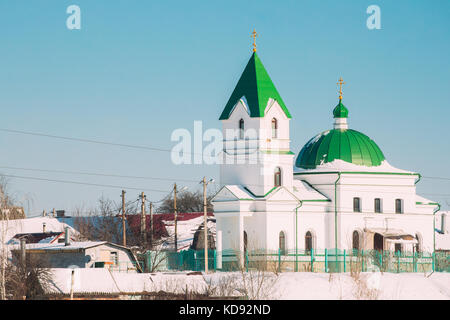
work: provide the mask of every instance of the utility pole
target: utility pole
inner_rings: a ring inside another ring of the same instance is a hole
[[[145,207],[145,201],[146,197],[143,191],[140,196],[141,202],[141,235],[144,246],[145,245],[147,241],[146,237],[145,228],[146,224]]]
[[[126,247],[126,235],[125,212],[125,190],[122,190],[121,199],[122,197],[122,232],[123,242],[123,246]]]
[[[153,204],[151,201],[149,205],[150,217],[150,248],[154,247],[153,246]]]
[[[203,186],[203,198],[204,218],[204,246],[205,266],[205,274],[209,273],[208,272],[208,251],[207,224],[207,211],[206,192],[206,188],[207,184],[206,179],[204,176],[202,180]]]
[[[178,243],[177,234],[177,209],[176,200],[177,186],[175,182],[174,187],[174,224],[175,232],[174,236],[175,248],[175,252],[177,252],[178,246],[177,241]]]

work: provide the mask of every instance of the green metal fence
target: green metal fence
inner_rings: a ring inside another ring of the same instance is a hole
[[[344,250],[326,249],[316,250],[289,250],[281,251],[257,250],[242,252],[227,250],[220,252],[213,250],[208,250],[208,270],[230,271],[256,269],[262,269],[277,272],[345,272],[360,271],[364,272],[375,271],[399,273],[406,272],[450,272],[450,252],[442,252],[431,253],[423,252],[402,252],[367,250]],[[177,270],[182,271],[203,271],[205,262],[204,255],[204,250],[189,250],[178,252],[159,252],[161,262],[157,268],[152,268],[151,261],[156,261],[154,252],[149,251],[143,256],[146,261],[144,270],[161,271]]]

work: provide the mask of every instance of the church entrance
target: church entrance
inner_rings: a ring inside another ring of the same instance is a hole
[[[379,233],[375,233],[374,236],[374,244],[373,246],[374,250],[379,251],[383,251],[384,249],[384,244],[383,246],[384,241],[384,237],[380,234]]]

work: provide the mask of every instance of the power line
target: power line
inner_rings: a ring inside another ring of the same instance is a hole
[[[94,183],[78,182],[77,181],[61,180],[33,177],[22,176],[2,174],[0,172],[0,176],[3,176],[16,178],[37,180],[53,182],[65,183],[94,186],[116,188],[144,191],[165,193],[169,192],[169,195],[158,201],[154,201],[154,203],[158,203],[163,201],[171,195],[172,191],[167,191],[151,189],[131,187],[127,187]],[[152,180],[175,181],[173,180],[188,182],[197,182],[197,180],[183,179],[175,179],[159,178],[149,177],[129,176],[109,174],[86,172],[65,171],[61,170],[33,169],[35,168],[20,168],[16,167],[0,166],[0,168],[4,168],[22,170],[59,173],[78,174],[98,176],[105,176],[127,178],[131,178]],[[450,194],[422,193],[420,193],[424,195],[441,196],[445,197],[450,196]],[[398,193],[396,192],[383,190],[383,193]],[[246,184],[249,186],[263,186],[258,184]],[[359,190],[362,191],[372,191],[370,190]]]
[[[153,147],[134,145],[128,144],[124,144],[108,142],[96,140],[88,139],[77,138],[64,136],[53,135],[41,133],[25,131],[0,128],[0,132],[1,131],[12,133],[29,135],[45,137],[73,141],[90,143],[115,146],[122,147],[141,149],[156,151],[168,152],[172,152],[171,150]]]
[[[89,143],[122,147],[152,151],[167,152],[171,153],[175,151],[169,149],[165,149],[157,147],[145,146],[128,144],[116,143],[104,141],[89,139],[78,138],[72,137],[63,136],[34,132],[1,128],[0,127],[0,131],[11,133],[28,135],[44,137],[72,141]],[[181,153],[185,154],[198,155],[204,157],[204,153],[196,153],[184,151]],[[210,155],[206,155],[210,157],[215,157]]]
[[[32,168],[15,167],[5,166],[0,166],[0,168],[16,170],[32,171],[41,172],[48,172],[68,174],[76,174],[83,175],[98,176],[111,177],[122,178],[137,179],[150,180],[173,181],[194,182],[198,182],[197,180],[183,179],[178,179],[163,178],[155,177],[135,176],[121,175],[113,174],[86,172],[75,171],[57,170],[44,169]]]
[[[2,176],[14,178],[25,179],[44,181],[72,184],[84,185],[93,186],[105,187],[121,189],[139,190],[140,191],[145,190],[143,191],[156,192],[167,193],[171,191],[163,190],[149,189],[143,188],[127,187],[123,186],[111,185],[92,183],[81,182],[65,180],[60,180],[43,178],[24,176],[10,175],[4,174],[0,174]]]
[[[422,176],[422,178],[429,179],[444,180],[449,180],[450,182],[450,178],[442,177],[436,177]]]

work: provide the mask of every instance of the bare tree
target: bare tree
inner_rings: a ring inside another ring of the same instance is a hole
[[[75,229],[79,231],[82,240],[102,241],[106,241],[118,244],[122,244],[122,224],[120,211],[121,206],[109,199],[102,197],[98,200],[98,207],[87,211],[87,212],[80,208],[76,210],[74,224]],[[132,231],[127,229],[127,245],[135,245],[136,240]],[[136,212],[136,208],[130,203],[126,208],[126,214],[130,212]]]
[[[15,251],[17,253],[12,255],[12,259],[7,262],[6,269],[6,285],[7,298],[12,300],[31,299],[45,299],[47,289],[51,288],[52,280],[52,274],[50,268],[45,267],[47,264],[44,257],[27,255],[26,261],[22,261],[19,252]]]
[[[198,191],[194,192],[191,192],[187,190],[178,193],[177,198],[177,212],[203,212],[203,194]],[[174,213],[174,203],[173,198],[168,198],[162,202],[158,209],[158,212],[163,213]],[[212,212],[212,207],[211,203],[212,195],[207,195],[207,210]]]
[[[6,244],[6,238],[9,225],[9,218],[10,208],[14,207],[14,202],[9,192],[8,187],[8,182],[4,177],[0,177],[0,212],[1,218],[0,224],[1,228],[0,233],[0,244],[1,248],[0,257],[0,299],[5,300],[6,298],[7,265],[8,263],[8,252]]]

